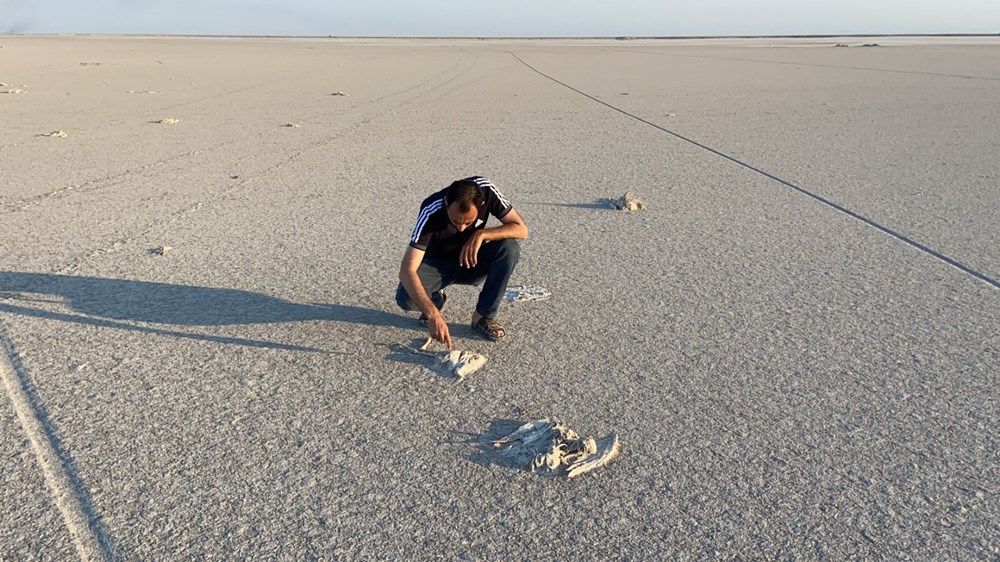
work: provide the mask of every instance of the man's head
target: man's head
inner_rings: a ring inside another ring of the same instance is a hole
[[[445,194],[445,200],[449,220],[461,233],[474,224],[479,214],[479,207],[483,201],[483,196],[481,187],[473,181],[458,180],[449,186]]]

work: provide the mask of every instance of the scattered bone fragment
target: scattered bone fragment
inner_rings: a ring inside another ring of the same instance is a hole
[[[25,90],[18,88],[11,88],[13,89],[9,89],[5,92],[8,94],[21,94],[25,93]]]
[[[296,123],[287,123],[281,126],[289,128],[297,128],[301,127],[301,125]]]
[[[172,118],[165,118],[157,121],[157,123],[162,124],[174,124],[179,123],[182,121],[180,119]]]
[[[438,364],[443,366],[446,371],[461,380],[482,368],[488,360],[487,356],[475,352],[458,350],[442,351],[434,351],[435,341],[429,337],[419,348],[404,347],[414,353],[436,358]]]
[[[165,256],[174,249],[170,246],[159,246],[161,247],[154,248],[150,250],[150,253],[154,255]]]
[[[133,90],[129,90],[125,93],[132,94],[156,94],[157,92],[158,91],[148,90],[141,91]]]
[[[595,442],[593,437],[581,437],[566,425],[556,420],[542,419],[526,423],[509,435],[493,442],[494,448],[500,449],[500,453],[532,472],[548,476],[564,476],[572,478],[603,466],[617,456],[620,448],[617,435],[613,434]]]
[[[638,199],[628,191],[621,197],[612,201],[612,203],[616,209],[630,211],[637,211],[646,209],[647,205]]]
[[[508,287],[503,298],[505,302],[522,302],[548,300],[551,296],[551,292],[544,288],[519,285],[514,285]]]
[[[64,138],[68,136],[66,132],[61,130],[53,131],[54,132],[40,134],[39,136],[47,137],[51,137]]]
[[[5,82],[0,82],[0,87],[6,87],[9,85],[5,83],[3,83]]]
[[[337,92],[332,93],[329,95],[336,96],[349,96],[349,94],[341,91],[337,91]]]

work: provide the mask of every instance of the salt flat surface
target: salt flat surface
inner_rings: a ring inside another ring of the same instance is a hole
[[[58,37],[2,37],[0,81],[26,92],[0,95],[0,319],[7,352],[19,354],[14,378],[35,397],[24,412],[44,421],[39,437],[56,445],[89,526],[106,559],[618,559],[987,560],[999,556],[998,366],[1000,362],[1000,163],[1000,45],[902,39],[878,48],[835,48],[837,40],[676,44],[651,41],[386,41]],[[421,198],[470,173],[490,176],[525,218],[531,230],[512,283],[546,287],[552,298],[502,307],[508,340],[496,345],[477,339],[467,325],[475,291],[451,289],[446,315],[462,348],[490,355],[486,368],[460,384],[391,349],[425,335],[393,302],[396,273]],[[45,560],[77,556],[70,529],[48,488],[9,396],[0,401],[2,501],[4,559]],[[526,420],[554,416],[595,437],[618,432],[623,452],[611,465],[573,481],[543,479],[498,463],[483,447]],[[627,191],[637,193],[650,207],[636,214],[611,211],[598,202]]]

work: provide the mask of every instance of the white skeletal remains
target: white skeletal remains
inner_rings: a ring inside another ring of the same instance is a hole
[[[444,366],[447,371],[453,374],[460,380],[482,368],[488,360],[487,356],[475,352],[455,350],[445,351],[433,351],[434,342],[433,338],[428,338],[424,344],[418,348],[412,348],[405,346],[411,352],[436,358],[438,363]]]
[[[533,472],[551,476],[565,476],[572,478],[605,465],[619,453],[619,441],[616,433],[597,441],[592,437],[581,438],[577,433],[561,422],[547,419],[541,419],[526,423],[509,435],[493,442],[494,447],[500,449],[500,453]]]
[[[612,203],[616,209],[630,211],[634,211],[643,210],[647,208],[646,204],[638,199],[632,194],[628,192],[621,197],[612,201]]]
[[[504,301],[509,302],[520,302],[546,300],[551,297],[551,293],[546,289],[539,287],[532,287],[521,285],[514,285],[507,288],[504,297]]]

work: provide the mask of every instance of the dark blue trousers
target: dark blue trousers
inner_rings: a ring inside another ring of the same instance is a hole
[[[469,285],[482,285],[476,309],[481,316],[495,318],[506,290],[509,279],[519,259],[520,245],[516,240],[506,239],[504,240],[485,242],[481,247],[477,257],[477,266],[470,269],[459,266],[458,257],[440,259],[424,258],[418,267],[417,274],[423,287],[435,305],[440,309],[443,305],[442,290],[452,284]],[[395,299],[401,308],[408,311],[417,310],[414,303],[400,282]]]

